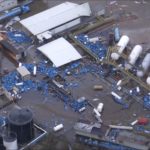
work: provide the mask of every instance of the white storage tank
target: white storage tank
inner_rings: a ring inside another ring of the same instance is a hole
[[[145,54],[147,55],[145,56],[141,65],[141,70],[138,70],[137,73],[138,78],[139,77],[143,77],[144,75],[148,70],[150,66],[150,53],[147,53],[149,54]]]
[[[111,58],[114,60],[118,60],[120,56],[120,53],[121,55],[129,42],[129,37],[125,35],[123,35],[120,39],[118,43],[117,44],[117,48],[118,46],[117,50],[118,51],[111,54]]]
[[[9,133],[5,133],[3,136],[3,145],[5,146],[6,150],[18,150],[17,138],[15,133],[11,132],[7,132]]]
[[[131,52],[128,59],[129,60],[129,64],[128,62],[125,66],[127,69],[131,69],[132,67],[132,65],[134,65],[141,54],[143,49],[141,45],[136,45]]]
[[[150,74],[147,78],[146,82],[150,87]]]

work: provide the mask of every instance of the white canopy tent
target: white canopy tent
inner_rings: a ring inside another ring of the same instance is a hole
[[[20,21],[20,23],[30,31],[33,35],[37,35],[44,32],[48,30],[52,32],[52,33],[56,33],[58,31],[54,31],[55,28],[60,28],[62,25],[64,31],[65,29],[80,23],[79,17],[84,16],[89,16],[91,15],[91,11],[90,7],[88,3],[86,3],[79,5],[74,3],[68,2],[66,2],[59,5],[44,11],[32,16],[27,18]],[[68,24],[69,23],[76,20],[77,21],[72,23],[74,24]],[[65,26],[63,25],[67,24],[69,25]]]
[[[82,58],[82,57],[72,45],[66,40],[62,37],[60,38],[55,40],[40,47],[38,47],[39,52],[40,51],[48,58],[52,61],[55,67],[59,67],[66,64],[71,62]]]

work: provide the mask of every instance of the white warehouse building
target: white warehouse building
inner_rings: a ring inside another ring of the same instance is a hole
[[[20,21],[21,24],[31,32],[31,33],[39,38],[42,36],[47,37],[51,35],[51,36],[55,34],[65,30],[74,26],[80,23],[81,21],[81,17],[86,16],[90,16],[91,14],[91,10],[88,2],[80,5],[74,3],[68,2],[64,2],[66,3],[63,3],[54,7],[39,13],[35,15],[29,17]]]

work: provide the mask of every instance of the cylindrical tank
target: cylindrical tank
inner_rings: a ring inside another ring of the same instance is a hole
[[[141,65],[141,70],[138,70],[137,73],[138,78],[139,77],[143,77],[144,75],[148,70],[150,66],[150,53],[147,53],[149,54],[145,54],[147,55],[145,56]]]
[[[146,82],[150,87],[150,75],[149,75],[146,80]]]
[[[132,64],[133,66],[136,62],[138,58],[142,52],[143,49],[141,45],[136,45],[131,52],[128,59],[129,60],[129,64],[128,62],[125,66],[127,69],[131,69],[132,68]]]
[[[11,132],[8,132],[4,134],[3,137],[3,145],[5,146],[6,150],[18,150],[17,138],[15,133]]]
[[[16,132],[18,142],[19,144],[23,144],[28,142],[33,139],[34,135],[33,119],[33,115],[31,111],[30,110],[26,108],[21,108],[23,109],[15,109],[9,113],[8,118],[8,124],[10,131],[14,132],[15,134]]]
[[[118,43],[117,44],[117,48],[118,46],[117,50],[118,51],[111,54],[111,58],[114,60],[118,60],[120,56],[121,53],[122,55],[122,53],[129,42],[129,37],[125,35],[123,35],[120,39]]]

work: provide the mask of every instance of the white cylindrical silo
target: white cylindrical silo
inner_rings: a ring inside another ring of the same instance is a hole
[[[150,75],[149,75],[146,80],[146,82],[150,87]]]
[[[141,70],[138,70],[137,73],[138,78],[139,77],[143,77],[144,75],[148,70],[150,66],[150,53],[147,53],[149,54],[145,54],[147,55],[145,56],[141,65]]]
[[[133,66],[136,62],[138,58],[142,52],[143,49],[141,45],[136,45],[131,52],[128,59],[129,60],[127,64],[124,66],[128,69],[131,69],[132,68],[132,64]]]
[[[111,58],[114,60],[118,60],[120,56],[120,54],[122,54],[125,48],[129,42],[129,37],[125,35],[123,35],[120,39],[118,43],[117,44],[117,48],[118,46],[117,51],[118,52],[114,52],[111,54]]]

